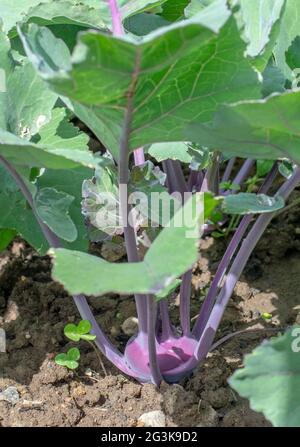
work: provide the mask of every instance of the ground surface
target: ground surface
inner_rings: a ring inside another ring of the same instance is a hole
[[[151,385],[142,386],[118,373],[109,363],[104,362],[109,375],[104,377],[94,353],[88,345],[81,344],[82,359],[79,371],[75,374],[55,365],[53,361],[54,356],[72,346],[63,336],[63,327],[68,322],[78,322],[79,318],[72,301],[60,287],[51,280],[49,259],[40,258],[20,241],[16,241],[0,258],[0,326],[7,332],[7,353],[0,353],[0,393],[11,385],[17,389],[18,395],[15,404],[0,400],[0,426],[135,426],[144,425],[137,420],[144,413],[159,409],[164,413],[167,426],[269,426],[263,416],[250,410],[247,402],[235,394],[227,384],[227,380],[236,368],[242,366],[243,356],[254,348],[265,338],[274,335],[269,329],[275,327],[285,327],[296,322],[300,323],[300,210],[296,209],[284,214],[273,223],[258,246],[235,290],[217,338],[241,329],[268,329],[239,335],[224,343],[209,355],[204,365],[190,378],[178,385],[163,384],[160,391]],[[126,319],[135,315],[132,297],[119,297],[111,295],[91,300],[97,319],[117,345],[122,349],[128,337],[121,328]],[[201,299],[221,257],[226,241],[208,238],[202,242],[201,258],[193,274],[193,295],[192,316],[196,315]],[[171,313],[175,322],[178,314],[178,298],[173,297]],[[272,313],[272,322],[267,323],[259,316],[264,312]],[[111,256],[108,249],[107,257]]]

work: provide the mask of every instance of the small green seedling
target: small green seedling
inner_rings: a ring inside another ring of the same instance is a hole
[[[96,338],[96,336],[91,334],[90,332],[92,328],[92,327],[91,323],[87,320],[81,320],[78,325],[72,324],[67,324],[64,329],[64,333],[66,337],[73,341],[77,342],[81,340],[90,341],[94,341]]]
[[[220,188],[221,189],[225,191],[239,191],[241,190],[241,186],[238,184],[228,181],[223,181],[225,182],[221,182],[219,186]]]
[[[74,324],[67,324],[64,329],[64,333],[67,338],[75,342],[83,340],[88,342],[94,350],[97,356],[100,365],[105,375],[107,375],[107,373],[94,341],[96,340],[96,336],[90,333],[92,326],[89,320],[81,320],[78,325]],[[58,365],[65,366],[70,369],[75,369],[79,366],[78,361],[80,357],[80,351],[76,348],[72,348],[66,353],[68,354],[63,353],[56,356],[55,361]]]
[[[74,347],[74,348],[69,349],[67,353],[63,353],[59,354],[55,357],[55,363],[58,365],[66,367],[71,370],[73,370],[77,369],[79,365],[78,361],[80,358],[80,353],[79,349]]]
[[[266,321],[270,321],[272,319],[272,315],[270,313],[264,312],[266,313],[262,313],[261,317]]]

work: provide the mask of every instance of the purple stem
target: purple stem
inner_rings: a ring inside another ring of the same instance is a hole
[[[120,37],[124,35],[124,29],[122,24],[122,20],[120,10],[119,11],[117,0],[108,0],[108,3],[111,14],[112,20],[112,25],[113,35],[117,37]],[[135,166],[136,165],[137,166],[141,165],[145,163],[144,151],[143,148],[139,148],[134,151]]]
[[[201,335],[207,322],[217,294],[220,283],[226,271],[233,256],[237,249],[246,231],[252,220],[253,214],[244,216],[241,222],[229,244],[223,257],[219,265],[215,276],[210,287],[207,295],[193,329],[193,334],[197,340]],[[278,170],[278,166],[276,162],[267,176],[264,183],[260,188],[259,193],[266,193],[276,177]]]
[[[190,169],[190,172],[188,180],[187,187],[188,191],[193,192],[193,190],[196,186],[198,181],[198,173],[200,172]]]
[[[207,354],[213,341],[214,337],[219,325],[227,304],[231,296],[235,286],[250,256],[261,236],[272,219],[276,214],[277,212],[260,215],[245,239],[231,267],[225,282],[220,292],[197,346],[195,352],[195,356],[198,361],[201,361]],[[281,196],[286,200],[291,193],[300,182],[300,168],[298,168],[293,175],[278,191],[275,196]]]
[[[142,147],[135,150],[134,151],[134,161],[136,166],[139,166],[144,164],[145,162],[145,157],[143,147]]]
[[[251,169],[255,163],[255,160],[249,159],[247,159],[243,164],[237,175],[235,177],[232,182],[233,183],[237,185],[241,185],[245,179],[246,179]],[[230,194],[234,193],[233,194],[237,191],[227,191],[223,194],[226,195]]]
[[[190,306],[191,286],[192,270],[188,270],[182,277],[182,281],[180,289],[180,317],[181,325],[184,335],[190,334]],[[171,195],[174,192],[180,192],[183,201],[184,197],[184,193],[188,192],[188,187],[185,180],[179,160],[165,160],[163,163],[164,170],[167,175],[169,191]]]
[[[104,355],[106,355],[109,360],[121,370],[125,373],[132,375],[132,373],[126,365],[120,352],[115,348],[102,331],[94,317],[93,313],[91,311],[86,299],[83,295],[75,295],[73,298],[76,306],[80,314],[82,319],[91,321],[92,327],[92,333],[97,336],[96,343],[98,347]],[[60,240],[43,221],[39,218],[31,193],[23,179],[13,166],[3,157],[0,154],[0,162],[12,176],[30,206],[35,217],[50,247],[57,248],[63,247]]]
[[[149,365],[153,383],[157,386],[161,383],[162,377],[159,366],[158,361],[156,347],[157,342],[156,337],[156,326],[157,306],[151,294],[147,298],[147,312],[148,316],[147,320],[148,330],[148,345]]]
[[[135,232],[134,228],[129,221],[129,216],[131,209],[130,205],[128,203],[128,193],[129,171],[128,167],[129,163],[129,139],[132,120],[133,102],[133,93],[136,85],[139,66],[140,61],[137,58],[135,70],[133,74],[133,81],[127,96],[127,108],[124,120],[124,124],[120,142],[120,153],[118,166],[119,174],[120,207],[124,230],[124,235],[128,261],[131,262],[139,262],[138,250],[137,249]],[[143,333],[147,333],[147,301],[146,296],[137,294],[135,297],[139,326],[139,331]]]
[[[117,0],[108,0],[108,2],[111,13],[112,20],[113,34],[118,37],[123,35],[124,34],[124,30],[122,24],[121,15],[117,4]]]
[[[230,176],[232,172],[236,159],[237,158],[233,157],[228,162],[226,167],[222,178],[222,182],[227,182],[230,178]]]
[[[168,307],[168,303],[166,299],[159,301],[159,306],[161,321],[161,329],[160,340],[163,341],[168,340],[172,335],[173,337],[173,333],[169,316]]]

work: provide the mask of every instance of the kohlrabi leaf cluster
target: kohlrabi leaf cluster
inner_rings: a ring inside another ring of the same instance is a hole
[[[53,277],[72,295],[83,321],[66,326],[65,335],[74,342],[85,340],[92,343],[120,370],[142,382],[178,381],[192,372],[208,354],[232,292],[254,248],[267,226],[300,182],[300,95],[298,87],[300,60],[300,3],[295,0],[86,0],[21,0],[17,2],[0,0],[0,210],[0,249],[4,250],[17,234],[41,254],[49,253],[53,262]],[[127,344],[123,354],[116,348],[101,329],[91,311],[86,296],[101,296],[108,293],[134,295],[138,319],[138,332]],[[264,412],[275,425],[284,425],[290,413],[269,410],[289,397],[284,389],[274,398],[276,380],[266,382],[264,362],[256,362],[254,352],[241,372],[237,372],[231,382],[242,395],[250,398],[253,408]],[[200,238],[208,234],[218,237],[231,237],[193,326],[190,311],[192,271],[198,260]],[[88,253],[90,241],[126,244],[127,259],[116,264]],[[286,344],[279,340],[262,346],[257,353],[273,358],[279,381]],[[55,362],[71,369],[77,368],[80,354],[76,347],[58,355]],[[180,328],[175,328],[170,319],[168,305],[175,290],[180,296]],[[292,364],[283,369],[299,375],[300,357],[289,355]],[[264,392],[257,396],[256,381]]]

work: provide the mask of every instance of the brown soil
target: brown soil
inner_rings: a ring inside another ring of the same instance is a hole
[[[39,257],[21,241],[16,241],[0,258],[0,327],[5,329],[7,336],[7,353],[0,353],[0,392],[10,386],[16,387],[21,399],[14,405],[5,401],[0,401],[0,426],[142,426],[138,419],[143,413],[161,409],[165,415],[167,426],[270,426],[263,416],[250,410],[247,402],[239,397],[227,384],[227,380],[236,368],[242,366],[243,356],[273,333],[262,330],[236,336],[221,345],[209,355],[205,363],[194,374],[179,385],[162,385],[160,391],[151,385],[141,385],[119,374],[117,370],[104,360],[108,375],[104,377],[95,354],[87,344],[81,343],[81,366],[76,374],[54,364],[53,358],[59,352],[63,352],[73,345],[66,340],[63,334],[63,328],[66,323],[80,321],[72,301],[59,285],[51,281],[49,259]],[[244,276],[238,283],[224,318],[217,338],[241,329],[283,327],[300,321],[300,264],[299,260],[300,240],[300,212],[299,208],[281,216],[273,222],[248,263]],[[90,300],[98,321],[118,347],[122,349],[128,338],[121,329],[124,320],[135,315],[135,308],[132,297],[108,296]],[[227,241],[208,238],[202,242],[201,258],[193,274],[193,292],[192,315],[195,316]],[[175,323],[178,318],[178,300],[174,298],[171,313]],[[273,315],[271,322],[267,323],[260,316],[264,311]]]

